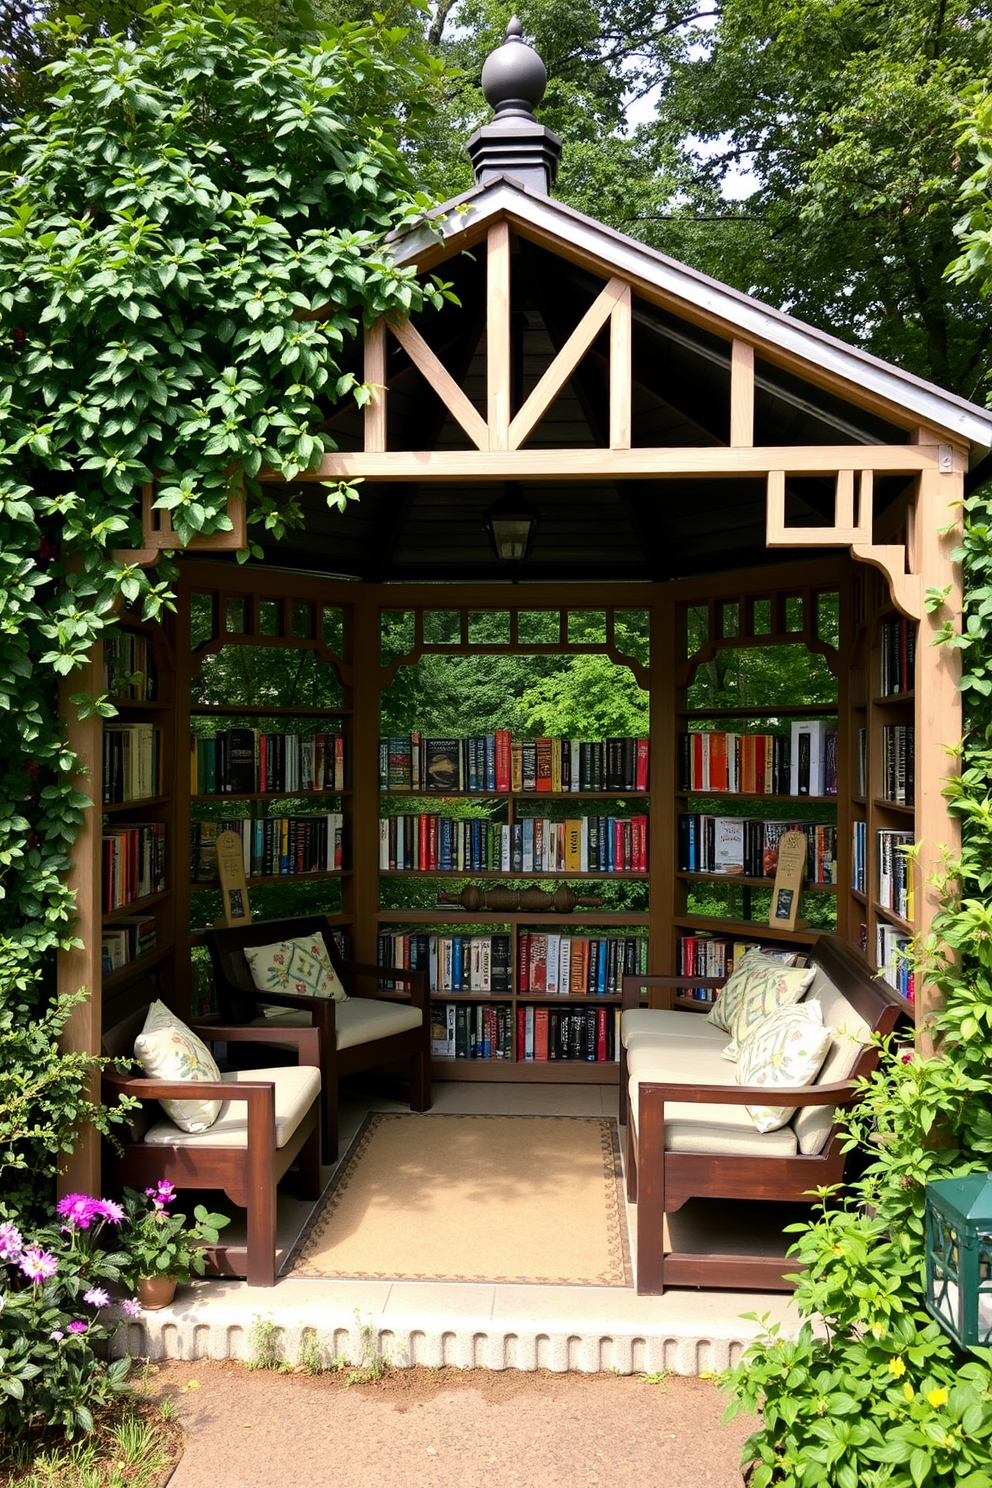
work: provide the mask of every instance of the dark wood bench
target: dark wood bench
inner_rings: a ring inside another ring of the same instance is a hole
[[[878,1062],[877,1043],[852,1050],[843,1079],[830,1079],[831,1054],[821,1070],[821,1082],[800,1088],[744,1087],[733,1083],[735,1066],[727,1062],[726,1083],[700,1083],[693,1076],[694,1048],[701,1049],[704,1030],[692,1010],[675,1008],[675,992],[704,984],[703,978],[626,976],[622,984],[624,1042],[634,1042],[621,1050],[621,1120],[626,1122],[626,1174],[628,1199],[636,1205],[636,1281],[638,1294],[658,1295],[669,1285],[705,1286],[789,1290],[785,1276],[796,1271],[796,1262],[745,1255],[665,1251],[665,1218],[693,1198],[813,1203],[815,1189],[841,1183],[846,1162],[837,1123],[825,1122],[822,1143],[816,1151],[786,1150],[788,1139],[773,1142],[753,1129],[753,1140],[727,1138],[727,1151],[673,1150],[691,1141],[692,1109],[698,1106],[700,1121],[714,1120],[714,1108],[772,1104],[807,1109],[846,1107],[855,1097],[854,1080],[871,1072]],[[873,976],[849,948],[832,935],[823,934],[809,952],[818,976],[806,995],[826,997],[824,1022],[838,1027],[836,1012],[841,1004],[872,1033],[887,1035],[908,1012],[906,1003],[887,983]],[[652,1033],[642,994],[644,988],[656,1016]],[[705,1027],[717,1048],[729,1038]],[[713,1071],[713,1062],[705,1049],[697,1060]],[[677,1103],[681,1109],[674,1123],[667,1109]],[[652,1059],[664,1073],[652,1075]]]
[[[250,1071],[250,1079],[188,1082],[146,1078],[108,1066],[104,1074],[104,1099],[113,1104],[119,1095],[134,1096],[143,1102],[120,1149],[109,1143],[105,1170],[111,1185],[142,1190],[165,1178],[181,1190],[220,1190],[247,1213],[247,1245],[216,1245],[206,1249],[207,1274],[245,1277],[251,1285],[266,1287],[275,1283],[276,1217],[276,1185],[294,1162],[298,1162],[300,1197],[316,1200],[320,1194],[319,1088],[315,1079],[313,1097],[281,1147],[276,1145],[276,1085],[261,1071]],[[245,1131],[242,1145],[211,1145],[209,1130],[192,1141],[177,1128],[175,1145],[149,1145],[143,1140],[153,1125],[167,1119],[153,1104],[160,1099],[214,1099],[245,1107]],[[215,1024],[190,1024],[204,1043],[257,1044],[276,1042],[296,1049],[299,1064],[319,1068],[318,1034],[313,1028],[263,1030]],[[102,1052],[116,1059],[133,1061],[134,1043],[148,1013],[145,1006],[105,1031]]]

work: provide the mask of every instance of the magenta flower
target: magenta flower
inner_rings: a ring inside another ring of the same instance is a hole
[[[140,1315],[142,1311],[142,1307],[140,1302],[136,1297],[123,1300],[122,1309],[126,1316],[132,1317],[136,1317]]]
[[[23,1249],[23,1239],[18,1229],[12,1222],[0,1224],[0,1260],[11,1261],[18,1259]]]
[[[88,1304],[98,1308],[103,1308],[109,1305],[109,1295],[104,1289],[97,1287],[92,1287],[84,1294],[83,1300]]]
[[[54,1276],[57,1270],[57,1263],[55,1257],[44,1251],[38,1245],[26,1248],[19,1258],[19,1267],[31,1281],[37,1283]]]
[[[105,1220],[115,1224],[121,1223],[124,1218],[124,1210],[122,1206],[114,1201],[104,1200],[99,1201],[99,1215]]]
[[[88,1324],[82,1320],[74,1320],[68,1324],[68,1330],[70,1333],[77,1334],[85,1333],[88,1329]]]
[[[174,1201],[176,1194],[175,1186],[167,1180],[160,1180],[155,1188],[146,1188],[145,1194],[152,1199],[153,1208],[158,1211],[163,1210],[166,1205]]]
[[[80,1229],[88,1229],[94,1220],[100,1216],[102,1208],[101,1201],[82,1194],[70,1194],[63,1198],[56,1207],[57,1214],[67,1220],[69,1224]]]

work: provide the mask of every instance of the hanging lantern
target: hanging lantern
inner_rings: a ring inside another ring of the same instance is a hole
[[[927,1184],[925,1202],[926,1266],[926,1309],[961,1348],[992,1345],[992,1174],[975,1174],[960,1178],[933,1180]]]

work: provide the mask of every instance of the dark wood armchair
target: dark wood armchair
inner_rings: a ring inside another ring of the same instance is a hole
[[[107,1174],[112,1184],[141,1191],[163,1179],[184,1190],[220,1190],[247,1213],[247,1244],[207,1247],[207,1273],[247,1278],[250,1285],[265,1287],[275,1284],[276,1184],[298,1160],[300,1196],[311,1200],[320,1196],[319,1041],[314,1028],[264,1030],[212,1024],[191,1026],[205,1043],[284,1044],[297,1050],[299,1066],[313,1069],[310,1079],[282,1082],[283,1070],[232,1073],[221,1081],[181,1081],[133,1076],[108,1066],[104,1074],[105,1099],[112,1103],[118,1095],[129,1095],[149,1103],[163,1099],[216,1099],[246,1114],[222,1113],[223,1134],[211,1144],[211,1130],[191,1135],[174,1126],[175,1138],[169,1142],[169,1121],[151,1105],[142,1107],[122,1148],[108,1152]],[[133,1062],[134,1042],[145,1021],[146,1007],[105,1032],[102,1052],[115,1058]]]
[[[207,931],[206,940],[210,952],[222,1023],[250,1024],[259,1032],[271,1032],[280,1027],[311,1025],[319,1033],[322,1092],[323,1162],[332,1163],[338,1156],[338,1081],[345,1076],[399,1061],[409,1061],[410,1109],[423,1112],[431,1108],[429,988],[424,972],[388,968],[341,959],[323,915],[310,916]],[[322,934],[332,963],[348,994],[346,1003],[283,992],[260,991],[252,981],[245,955],[245,949],[317,934]],[[405,992],[379,990],[378,982],[385,977],[409,990]],[[264,1005],[287,1009],[280,1018],[262,1017]]]

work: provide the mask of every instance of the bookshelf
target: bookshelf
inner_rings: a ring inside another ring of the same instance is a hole
[[[100,842],[100,965],[104,998],[126,999],[131,990],[151,978],[160,986],[173,973],[175,954],[173,887],[175,879],[175,733],[171,723],[175,702],[175,658],[172,626],[143,621],[137,614],[125,608],[114,631],[108,633],[99,649],[99,689],[115,709],[115,715],[105,721],[102,733],[99,779],[92,783],[102,814]]]

